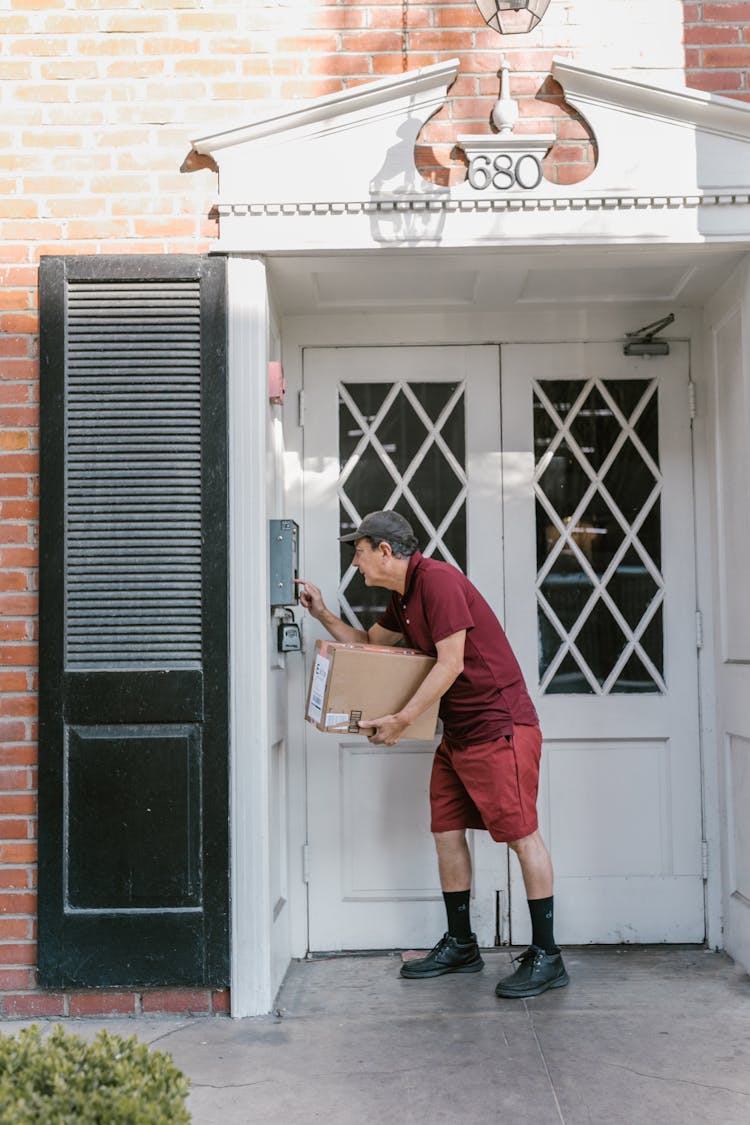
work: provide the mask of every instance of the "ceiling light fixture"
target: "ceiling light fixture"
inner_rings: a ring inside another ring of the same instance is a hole
[[[515,34],[529,32],[542,20],[551,0],[475,0],[483,18],[488,25],[501,34]]]

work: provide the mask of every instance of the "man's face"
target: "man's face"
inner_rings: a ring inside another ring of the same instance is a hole
[[[363,576],[366,586],[379,585],[378,579],[384,577],[383,562],[383,555],[379,546],[372,546],[368,539],[359,539],[355,544],[353,564]]]

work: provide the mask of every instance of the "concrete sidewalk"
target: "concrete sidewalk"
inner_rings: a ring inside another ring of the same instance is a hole
[[[750,1121],[750,978],[725,957],[699,948],[660,947],[573,948],[563,951],[572,985],[528,1001],[496,1000],[495,981],[507,973],[513,950],[489,950],[482,973],[420,981],[400,980],[398,955],[340,957],[291,964],[273,1016],[237,1021],[222,1018],[164,1019],[54,1020],[89,1039],[102,1027],[139,1038],[170,1053],[192,1082],[188,1103],[195,1125],[437,1125],[480,1125],[748,1125]],[[5,1023],[4,1032],[24,1025]]]

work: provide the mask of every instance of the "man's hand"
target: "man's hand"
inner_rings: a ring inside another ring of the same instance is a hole
[[[300,586],[300,602],[304,608],[308,610],[312,617],[319,620],[327,611],[320,589],[316,586],[307,580],[301,579],[295,579],[294,582]]]
[[[359,727],[364,730],[374,728],[373,733],[368,735],[368,739],[372,744],[393,746],[398,742],[409,723],[396,715],[389,715],[378,718],[359,721]]]

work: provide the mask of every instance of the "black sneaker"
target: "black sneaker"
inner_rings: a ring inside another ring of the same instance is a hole
[[[519,967],[509,976],[500,980],[495,990],[497,996],[504,998],[520,998],[536,996],[551,988],[560,988],[569,984],[569,977],[563,963],[560,951],[551,954],[538,947],[532,945],[522,954],[513,960],[520,962]]]
[[[413,979],[433,977],[449,973],[467,973],[480,971],[484,964],[479,952],[479,948],[474,933],[466,940],[458,939],[446,933],[426,957],[406,962],[401,966],[400,975],[405,978]]]

